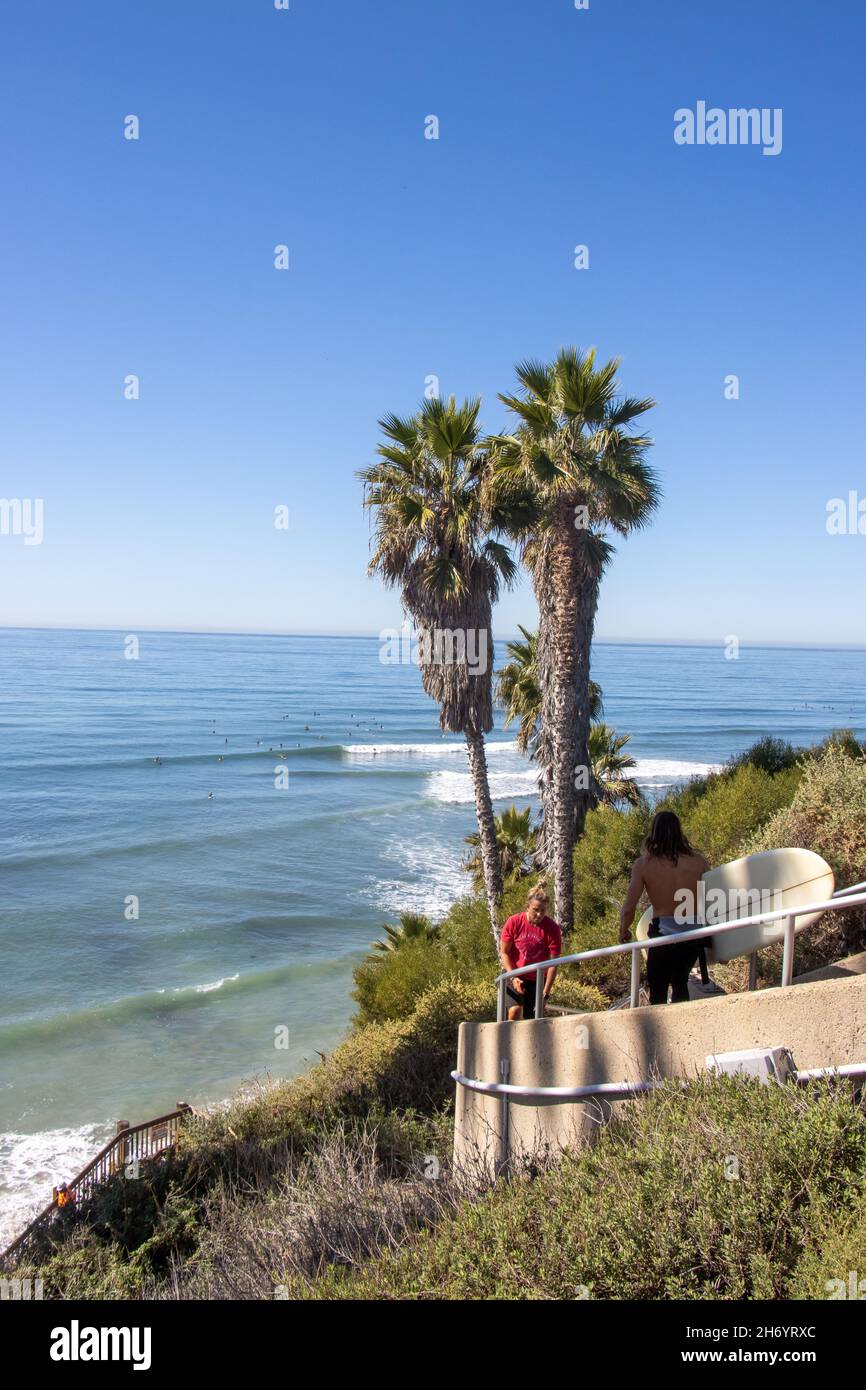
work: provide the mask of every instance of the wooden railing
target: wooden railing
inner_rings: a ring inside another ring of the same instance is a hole
[[[27,1227],[0,1255],[0,1272],[9,1269],[26,1256],[28,1249],[52,1221],[59,1211],[79,1209],[90,1198],[98,1187],[116,1174],[123,1172],[130,1178],[138,1178],[138,1165],[143,1161],[163,1158],[176,1147],[182,1121],[193,1111],[186,1102],[179,1102],[173,1112],[133,1126],[124,1121],[118,1121],[116,1134],[77,1176],[53,1190],[51,1202],[30,1223]]]

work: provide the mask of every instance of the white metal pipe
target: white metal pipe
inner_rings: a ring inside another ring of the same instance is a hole
[[[795,1072],[797,1082],[837,1077],[866,1077],[866,1062],[850,1064],[844,1064],[837,1067],[826,1067],[809,1069]]]
[[[479,1081],[469,1078],[455,1070],[451,1072],[451,1077],[457,1084],[474,1091],[501,1097],[505,1101],[510,1097],[526,1099],[544,1099],[554,1101],[575,1101],[596,1096],[614,1099],[643,1094],[674,1080],[684,1087],[688,1085],[687,1078],[662,1078],[650,1081],[599,1083],[575,1087],[542,1087]],[[821,1079],[866,1077],[866,1062],[795,1072],[793,1079],[798,1083]],[[507,1076],[508,1063],[500,1064]]]
[[[783,951],[782,979],[781,983],[783,987],[790,986],[793,978],[794,947],[795,933],[795,917],[791,915],[786,918]]]
[[[535,1010],[535,1018],[540,1019],[544,1017],[544,1005],[543,990],[547,967],[543,966],[538,969],[535,977],[536,987]]]
[[[574,1100],[596,1096],[615,1098],[644,1093],[664,1084],[664,1080],[606,1083],[575,1087],[537,1087],[479,1081],[467,1077],[453,1070],[451,1076],[458,1084],[477,1092],[503,1097],[517,1097],[528,1099]]]
[[[640,989],[640,957],[639,952],[633,950],[631,959],[630,1000],[630,1007],[635,1008],[639,1007]]]

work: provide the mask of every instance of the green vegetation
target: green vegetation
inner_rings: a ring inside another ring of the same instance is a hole
[[[510,888],[532,872],[536,850],[536,834],[531,825],[532,809],[528,806],[519,812],[513,805],[494,818],[494,826],[502,884]],[[476,832],[466,837],[466,843],[470,845],[474,852],[464,863],[463,867],[472,874],[473,887],[477,893],[483,886],[484,881],[480,834]]]
[[[19,1275],[40,1275],[48,1298],[364,1298],[443,1297],[766,1298],[828,1297],[829,1282],[866,1268],[866,1115],[844,1084],[778,1089],[718,1078],[667,1088],[621,1110],[593,1148],[565,1155],[553,1170],[529,1171],[492,1186],[451,1172],[453,1082],[459,1022],[494,1018],[496,963],[484,890],[456,902],[440,923],[407,913],[356,970],[357,1019],[349,1038],[307,1074],[288,1082],[252,1087],[225,1107],[190,1121],[175,1159],[144,1167],[137,1181],[117,1175],[78,1211],[63,1211]],[[818,748],[795,754],[767,739],[719,772],[690,783],[668,797],[695,842],[723,857],[789,843],[814,848],[832,862],[842,884],[866,877],[866,759],[856,741],[836,735]],[[575,922],[566,951],[611,944],[632,860],[648,828],[651,810],[644,800],[624,809],[602,804],[591,811],[574,853]],[[626,971],[610,961],[561,971],[551,1001],[587,1013],[605,1008],[627,989]],[[862,913],[850,912],[840,941],[835,923],[803,935],[797,942],[806,968],[866,946]],[[502,916],[522,907],[525,881],[504,889]],[[778,960],[768,951],[768,979],[778,980]]]
[[[793,1297],[800,1289],[818,1292],[824,1280],[863,1266],[866,1177],[866,1111],[851,1104],[849,1086],[822,1086],[805,1094],[792,1088],[763,1088],[747,1081],[724,1078],[696,1080],[686,1095],[673,1084],[619,1113],[593,1147],[565,1156],[552,1172],[499,1184],[477,1202],[463,1204],[458,1214],[356,1272],[333,1271],[310,1290],[311,1296],[344,1298],[554,1299],[717,1299]]]

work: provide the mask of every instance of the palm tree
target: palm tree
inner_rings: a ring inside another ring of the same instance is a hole
[[[631,737],[629,733],[618,735],[612,727],[601,721],[591,725],[588,743],[591,769],[591,796],[593,805],[639,804],[641,793],[636,782],[625,774],[636,767],[636,761],[631,754],[623,752]]]
[[[480,402],[477,398],[457,405],[453,397],[446,402],[428,400],[412,418],[389,415],[378,423],[386,441],[377,449],[378,461],[360,473],[365,485],[364,504],[375,513],[375,547],[368,569],[399,589],[403,606],[415,624],[423,689],[440,704],[440,729],[464,734],[473,784],[487,900],[494,940],[498,939],[498,905],[502,889],[484,741],[493,723],[491,613],[502,584],[512,584],[518,569],[506,545],[496,538],[509,527],[518,529],[525,518],[517,492],[503,502],[486,504],[481,491],[486,463],[478,421]]]
[[[519,750],[530,755],[540,768],[539,791],[542,805],[540,859],[543,864],[549,863],[547,838],[552,818],[548,806],[550,782],[551,754],[550,740],[541,722],[542,701],[537,662],[538,634],[518,625],[522,638],[507,644],[506,649],[511,659],[497,673],[496,695],[499,702],[504,708],[504,727],[508,728],[515,720],[519,724],[516,741]],[[597,720],[603,712],[602,693],[599,685],[590,678],[590,719]]]
[[[408,941],[421,939],[430,942],[438,940],[440,930],[438,926],[433,924],[424,915],[412,913],[401,913],[398,926],[383,924],[383,929],[386,934],[385,938],[371,943],[374,950],[391,954]]]
[[[494,465],[490,477],[491,495],[503,502],[514,488],[533,491],[538,513],[534,534],[524,529],[519,533],[539,608],[540,622],[537,658],[542,696],[541,724],[551,743],[549,843],[559,919],[569,929],[573,918],[573,842],[582,831],[591,796],[588,738],[590,725],[589,660],[601,577],[613,551],[608,532],[624,535],[646,524],[658,500],[658,488],[645,456],[652,440],[633,431],[634,421],[653,406],[654,401],[621,396],[616,378],[620,363],[616,358],[596,367],[595,349],[584,354],[568,347],[550,364],[523,362],[516,369],[521,392],[499,397],[517,418],[516,432],[489,440]]]
[[[504,885],[511,886],[527,876],[534,866],[535,834],[531,824],[531,806],[519,812],[513,804],[494,819],[500,871]],[[474,886],[480,890],[484,885],[483,864],[480,853],[481,844],[479,833],[474,833],[466,837],[466,842],[475,851],[463,864],[464,869],[473,874]]]

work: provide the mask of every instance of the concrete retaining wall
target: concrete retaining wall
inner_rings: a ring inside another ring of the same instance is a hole
[[[706,1055],[760,1046],[786,1046],[800,1069],[866,1061],[866,975],[854,973],[841,978],[798,982],[792,986],[665,1006],[510,1023],[461,1024],[457,1070],[473,1079],[534,1086],[577,1086],[616,1081],[692,1075],[704,1070]],[[596,1101],[577,1103],[503,1101],[457,1086],[454,1160],[460,1165],[496,1171],[510,1158],[542,1148],[560,1150],[591,1134],[610,1114],[610,1106]]]

